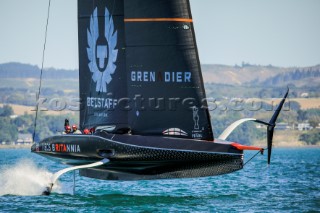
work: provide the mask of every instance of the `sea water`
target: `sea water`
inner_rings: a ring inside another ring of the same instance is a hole
[[[0,212],[320,212],[320,148],[300,148],[274,149],[271,165],[267,167],[266,156],[259,155],[247,164],[243,170],[230,174],[213,177],[186,179],[146,181],[103,181],[81,177],[76,173],[75,195],[73,193],[73,172],[63,175],[59,180],[50,196],[40,196],[41,192],[54,172],[64,168],[64,166],[32,153],[26,149],[0,149]],[[255,152],[245,152],[245,161],[255,154]]]

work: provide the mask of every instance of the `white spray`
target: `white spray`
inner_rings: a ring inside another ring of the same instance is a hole
[[[53,174],[46,170],[47,169],[40,168],[32,161],[28,159],[23,159],[18,162],[14,165],[0,170],[0,196],[5,195],[22,195],[26,196],[37,195],[41,195],[44,190],[48,185],[51,181]],[[56,183],[55,187],[56,189],[60,187]]]

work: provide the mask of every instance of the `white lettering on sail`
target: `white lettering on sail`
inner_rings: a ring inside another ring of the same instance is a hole
[[[176,77],[177,82],[181,83],[182,81],[182,72],[177,72],[177,79]]]
[[[155,72],[150,72],[150,80],[151,82],[155,82],[155,78],[156,80],[155,76]]]
[[[191,83],[192,73],[190,72],[184,72],[180,71],[176,72],[172,71],[161,72],[149,71],[131,71],[131,81],[134,82],[156,82],[175,83]]]
[[[165,72],[165,82],[170,82],[170,73],[169,72]]]
[[[191,82],[191,72],[185,72],[185,76],[184,74],[185,80],[187,82]]]
[[[118,100],[116,99],[107,98],[103,98],[87,97],[87,107],[98,108],[109,109],[113,109],[117,106],[118,102]]]

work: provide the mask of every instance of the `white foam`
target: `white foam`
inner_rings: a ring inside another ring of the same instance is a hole
[[[14,165],[9,165],[4,168],[0,170],[0,196],[5,195],[22,195],[26,196],[30,195],[41,195],[44,190],[48,185],[51,181],[53,174],[43,168],[39,168],[32,160],[28,159],[23,159],[18,162]],[[53,190],[58,190],[59,188],[58,183],[56,183]]]

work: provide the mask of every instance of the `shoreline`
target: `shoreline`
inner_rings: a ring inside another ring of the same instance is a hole
[[[302,145],[300,146],[275,146],[271,147],[274,149],[281,148],[320,148],[320,145]]]
[[[31,149],[31,146],[33,145],[0,145],[0,149]]]

